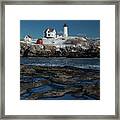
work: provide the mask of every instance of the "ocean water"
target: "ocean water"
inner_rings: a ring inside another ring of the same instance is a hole
[[[41,66],[59,66],[63,67],[66,66],[70,66],[79,68],[92,69],[100,70],[100,59],[98,58],[72,58],[56,57],[47,58],[45,57],[21,57],[20,62],[22,64],[32,65]]]

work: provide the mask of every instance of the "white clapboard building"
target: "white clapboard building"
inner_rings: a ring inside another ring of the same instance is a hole
[[[56,30],[52,28],[47,28],[44,32],[43,44],[51,45],[58,46],[62,46],[62,45],[65,41],[68,36],[68,27],[65,23],[63,27],[64,32],[62,36],[62,34],[57,34]]]

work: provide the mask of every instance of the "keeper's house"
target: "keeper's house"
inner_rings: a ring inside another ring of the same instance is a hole
[[[56,30],[51,28],[48,28],[44,31],[45,35],[44,37],[47,38],[56,38]]]

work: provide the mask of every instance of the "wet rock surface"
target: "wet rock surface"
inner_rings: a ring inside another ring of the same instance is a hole
[[[21,63],[20,70],[20,96],[21,100],[99,100],[100,98],[100,74],[99,70],[88,69],[84,69],[73,67],[66,66],[64,67],[48,67],[42,66],[26,65],[22,65]]]

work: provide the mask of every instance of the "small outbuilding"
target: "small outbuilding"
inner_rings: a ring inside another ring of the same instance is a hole
[[[43,45],[43,40],[41,38],[37,40],[36,43],[36,44]]]
[[[26,35],[24,38],[24,41],[28,43],[32,42],[32,37],[30,35]]]

